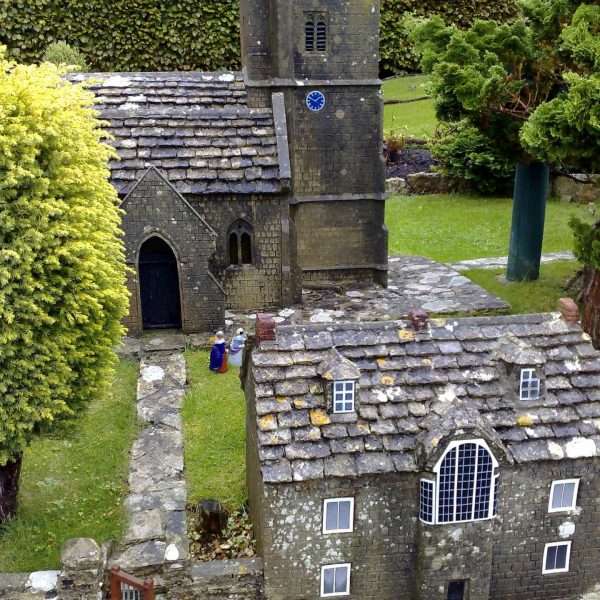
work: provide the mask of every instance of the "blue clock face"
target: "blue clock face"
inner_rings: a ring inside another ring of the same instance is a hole
[[[325,105],[325,98],[322,92],[318,91],[311,91],[306,98],[306,103],[308,108],[312,111],[317,112],[323,109]]]

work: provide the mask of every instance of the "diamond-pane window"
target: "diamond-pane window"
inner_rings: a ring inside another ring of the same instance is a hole
[[[535,369],[522,369],[520,377],[520,400],[535,400],[540,398],[540,380],[537,375]]]
[[[355,408],[354,406],[355,396],[355,381],[337,381],[333,383],[333,413],[347,413],[354,412]]]

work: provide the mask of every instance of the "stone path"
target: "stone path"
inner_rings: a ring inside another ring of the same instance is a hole
[[[458,271],[464,271],[472,269],[492,269],[506,267],[508,262],[508,257],[502,257],[486,258],[465,260],[447,264],[447,266]],[[541,262],[543,264],[567,260],[575,260],[574,254],[570,251],[564,251],[562,252],[550,253],[542,255]]]
[[[423,308],[432,314],[463,313],[475,314],[480,312],[509,310],[509,306],[505,301],[488,292],[451,267],[423,257],[409,256],[389,256],[389,284],[387,290],[377,286],[354,286],[339,290],[303,290],[303,306],[295,306],[278,311],[275,319],[277,323],[296,324],[307,322],[316,323],[346,321],[375,321],[399,319],[406,316],[412,308]],[[226,311],[227,327],[247,326],[256,318],[255,313]]]
[[[129,522],[129,527],[117,550],[110,558],[109,565],[118,564],[126,571],[141,577],[153,576],[158,583],[167,585],[170,579],[179,578],[189,565],[189,546],[186,515],[187,486],[185,481],[182,424],[180,413],[186,382],[186,368],[183,352],[186,340],[182,334],[162,334],[141,340],[142,355],[137,390],[137,415],[143,426],[132,448],[129,476],[129,494],[125,501]]]

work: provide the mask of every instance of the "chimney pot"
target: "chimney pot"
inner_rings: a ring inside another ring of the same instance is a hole
[[[579,322],[580,318],[579,309],[577,305],[573,299],[569,298],[559,298],[557,305],[562,317],[565,322],[574,324]]]
[[[422,309],[413,309],[409,311],[408,316],[410,320],[415,331],[418,331],[426,329],[428,325],[429,317],[428,313]]]

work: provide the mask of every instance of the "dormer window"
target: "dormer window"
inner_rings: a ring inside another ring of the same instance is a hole
[[[537,400],[540,396],[540,380],[536,373],[535,369],[527,368],[529,369],[522,369],[520,377],[520,387],[519,394],[521,400]]]
[[[355,411],[355,381],[335,381],[333,384],[333,413],[350,413]]]

